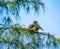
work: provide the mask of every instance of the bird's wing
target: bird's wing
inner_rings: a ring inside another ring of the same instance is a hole
[[[30,24],[28,28],[31,28],[35,25],[32,24]]]

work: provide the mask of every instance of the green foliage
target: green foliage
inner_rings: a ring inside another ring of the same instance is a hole
[[[34,49],[43,48],[46,44],[46,47],[51,47],[52,42],[53,43],[52,47],[53,46],[57,47],[57,44],[54,36],[48,33],[42,32],[37,32],[35,33],[34,31],[34,33],[29,30],[27,29],[29,28],[24,28],[19,25],[11,25],[13,26],[5,27],[0,27],[1,34],[0,37],[0,43],[6,43],[4,44],[10,43],[8,44],[10,47],[6,46],[9,48],[13,45],[14,44],[16,49],[20,48],[23,49],[28,49],[29,48]],[[4,32],[1,31],[2,29],[3,31]],[[32,35],[32,33],[33,33],[33,34]],[[3,34],[4,34],[4,35],[3,36]],[[44,40],[45,40],[45,41],[44,42]],[[44,43],[45,43],[45,44],[44,45]],[[13,49],[14,49],[14,48],[13,47]],[[11,45],[11,46],[10,46],[10,45]]]
[[[3,6],[4,5],[4,1],[0,1],[0,6]]]
[[[60,42],[60,38],[56,38],[56,40],[59,44]]]
[[[2,0],[4,1],[0,1],[0,13],[1,15],[0,16],[2,20],[0,20],[4,23],[0,24],[0,43],[4,45],[7,44],[7,49],[12,49],[10,48],[15,49],[39,49],[37,48],[41,49],[40,48],[42,49],[44,47],[50,47],[52,42],[53,43],[52,47],[53,46],[57,47],[57,44],[54,36],[48,33],[43,32],[39,32],[37,31],[38,32],[33,32],[30,30],[28,29],[30,28],[24,28],[19,25],[15,24],[17,25],[11,25],[13,24],[11,19],[12,17],[11,18],[12,14],[16,20],[21,19],[19,18],[20,16],[20,9],[23,8],[25,8],[23,9],[27,12],[31,12],[30,11],[32,8],[35,12],[39,12],[41,7],[43,7],[43,11],[44,9],[44,3],[40,0],[10,0],[12,1],[8,0]],[[0,46],[2,46],[1,44]]]
[[[3,0],[3,1],[0,1],[0,7],[1,9],[0,9],[0,14],[1,14],[1,16],[0,17],[2,17],[2,19],[1,19],[4,24],[6,24],[6,25],[12,25],[13,24],[13,21],[11,20],[11,18],[10,18],[13,15],[16,20],[20,19],[19,17],[20,17],[21,14],[20,14],[20,9],[21,9],[27,12],[27,13],[30,12],[32,8],[37,14],[40,10],[41,7],[43,7],[44,10],[44,3],[41,0],[38,0],[38,1],[37,0],[12,0],[10,1],[10,0]],[[3,13],[3,10],[6,14]],[[2,15],[2,12],[4,15]],[[10,22],[11,22],[11,23]],[[9,23],[10,23],[10,24]]]

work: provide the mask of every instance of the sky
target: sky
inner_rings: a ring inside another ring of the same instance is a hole
[[[43,29],[44,27],[44,32],[50,32],[50,33],[55,35],[55,37],[60,37],[60,0],[43,0],[45,4],[45,12],[41,11],[41,13],[37,15],[34,14],[33,9],[32,12],[28,15],[29,14],[24,14],[24,11],[21,12],[21,18],[20,16],[21,20],[20,24],[23,25],[27,26],[33,22],[35,20],[37,20],[39,22],[40,26],[42,26]]]
[[[30,23],[31,24],[34,20],[37,20],[40,25],[44,30],[44,32],[50,32],[50,33],[55,35],[55,37],[60,37],[60,0],[43,0],[43,1],[45,4],[45,12],[42,10],[40,10],[40,14],[36,14],[38,15],[34,14],[33,10],[31,10],[32,12],[28,14],[25,13],[23,9],[19,9],[21,10],[20,15],[20,22],[19,22],[22,26],[25,25],[24,27],[28,27]],[[17,22],[14,18],[12,18],[14,21],[14,23],[18,23]],[[13,17],[12,15],[11,17]]]
[[[59,36],[60,38],[60,0],[43,0],[45,4],[45,12],[41,11],[41,13],[36,15],[34,13],[32,9],[32,11],[29,15],[24,13],[23,9],[21,9],[21,11],[20,15],[21,13],[20,22],[21,25],[25,25],[25,27],[28,27],[29,23],[30,24],[35,20],[37,20],[40,25],[40,27],[41,25],[44,30],[44,32],[51,32],[49,33],[56,35],[54,36],[58,38]],[[13,18],[11,19],[13,19],[16,24],[18,22]],[[12,17],[14,16],[9,15]],[[1,20],[1,16],[0,18]],[[0,7],[0,9],[1,9],[1,8]],[[10,14],[10,13],[9,12],[9,14]],[[6,48],[6,47],[5,46],[5,48]]]

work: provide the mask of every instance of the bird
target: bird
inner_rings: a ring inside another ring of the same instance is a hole
[[[36,20],[34,21],[33,22],[33,23],[28,26],[30,27],[28,27],[30,31],[34,32],[38,32],[40,28],[43,32],[45,30],[40,26]]]

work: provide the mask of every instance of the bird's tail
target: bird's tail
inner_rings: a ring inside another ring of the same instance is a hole
[[[41,27],[38,28],[41,29],[43,31],[45,30]]]

